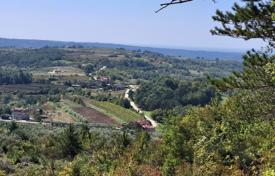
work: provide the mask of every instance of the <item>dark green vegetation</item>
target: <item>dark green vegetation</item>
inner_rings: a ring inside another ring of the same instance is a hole
[[[0,175],[6,174],[11,175],[66,175],[71,173],[71,165],[68,161],[78,158],[80,163],[86,163],[86,168],[82,169],[79,164],[79,169],[73,169],[76,174],[92,175],[102,173],[111,170],[111,165],[114,164],[113,159],[121,155],[124,149],[129,146],[132,140],[127,134],[124,135],[120,132],[116,130],[100,128],[90,130],[88,126],[84,124],[81,126],[76,127],[71,125],[66,125],[66,127],[62,127],[46,125],[17,124],[13,122],[9,123],[1,123],[0,126],[1,137],[0,150],[1,155],[0,166]],[[86,161],[94,157],[94,162],[102,163],[100,167]],[[110,150],[114,147],[116,150],[112,151]]]
[[[161,54],[144,51],[146,52],[136,51],[129,51],[122,49],[101,49],[99,48],[91,49],[54,48],[28,49],[3,48],[0,51],[0,64],[6,67],[11,67],[15,66],[20,68],[33,69],[36,71],[42,71],[48,68],[61,66],[64,67],[68,67],[72,66],[84,70],[86,74],[93,73],[104,66],[108,68],[105,74],[114,79],[122,79],[125,77],[128,79],[151,79],[156,76],[156,73],[161,76],[173,76],[181,77],[185,76],[190,77],[198,76],[196,77],[204,76],[204,74],[209,74],[215,76],[223,76],[227,75],[234,70],[240,70],[240,63],[232,61],[197,59],[184,59],[182,58],[165,56]]]
[[[90,126],[93,124],[81,123],[72,126],[67,123],[41,124],[26,124],[11,122],[0,124],[0,175],[19,175],[78,176],[103,175],[158,176],[191,175],[200,176],[225,175],[246,176],[255,175],[273,176],[275,172],[274,164],[275,128],[275,57],[273,51],[267,50],[262,52],[250,51],[244,57],[242,71],[237,63],[220,61],[195,60],[187,59],[182,60],[149,52],[101,49],[49,49],[53,51],[62,52],[62,57],[58,60],[59,67],[51,67],[57,62],[49,63],[48,68],[44,70],[39,65],[31,64],[23,68],[28,72],[32,72],[35,80],[49,89],[32,85],[21,85],[23,89],[16,89],[16,85],[9,85],[1,86],[1,112],[9,113],[10,107],[14,107],[23,96],[38,97],[44,93],[56,97],[46,101],[43,108],[47,110],[55,109],[59,114],[53,118],[59,118],[64,116],[64,111],[72,115],[76,122],[83,122],[85,114],[93,112],[95,117],[103,118],[95,110],[111,113],[116,117],[123,116],[120,120],[133,121],[128,114],[132,114],[133,120],[139,117],[128,107],[129,103],[123,99],[125,89],[122,85],[139,84],[140,88],[130,94],[144,109],[153,110],[150,115],[162,124],[154,131],[147,132],[140,128],[125,128],[118,129],[112,126]],[[217,28],[215,34],[226,35],[248,39],[253,38],[259,38],[268,41],[268,48],[272,50],[274,42],[273,34],[274,28],[270,26],[271,12],[275,9],[271,5],[271,1],[245,1],[243,6],[235,6],[233,12],[227,13],[217,12],[216,20],[225,24],[221,29]],[[24,49],[2,49],[13,54],[21,54],[28,51]],[[14,67],[15,63],[4,59],[8,67]],[[40,52],[44,53],[50,48],[43,48]],[[228,72],[235,71],[228,76]],[[205,75],[209,75],[208,82]],[[33,103],[37,106],[41,103]]]
[[[0,170],[4,173],[12,175],[88,175],[100,175],[104,174],[117,175],[165,175],[270,175],[274,174],[273,161],[275,156],[273,152],[274,144],[274,111],[275,107],[274,100],[274,71],[274,57],[265,57],[257,55],[247,55],[244,72],[223,80],[212,80],[222,90],[229,90],[238,89],[238,91],[223,101],[218,98],[213,99],[211,103],[204,107],[194,107],[187,110],[185,116],[169,116],[161,130],[162,135],[161,139],[152,139],[148,133],[136,131],[134,136],[127,132],[102,129],[89,129],[86,124],[76,127],[70,125],[64,128],[59,127],[30,125],[18,125],[14,122],[2,124],[0,128],[1,134],[1,159]],[[234,84],[236,79],[243,84]],[[247,86],[251,82],[256,84]],[[264,75],[259,75],[260,71]]]
[[[4,48],[0,49],[0,64],[6,67],[1,69],[2,74],[0,96],[2,104],[7,106],[11,109],[20,107],[26,109],[42,109],[43,113],[38,116],[31,113],[29,116],[38,121],[47,121],[78,122],[87,119],[91,122],[103,122],[98,118],[94,121],[92,116],[96,114],[95,109],[103,113],[101,117],[106,115],[120,124],[132,120],[138,120],[141,116],[131,110],[130,104],[128,100],[124,99],[124,92],[129,85],[140,85],[140,90],[135,98],[140,106],[146,110],[168,109],[175,106],[183,107],[187,105],[203,105],[209,102],[213,95],[214,90],[206,84],[206,76],[219,77],[228,75],[233,71],[237,71],[241,70],[241,63],[232,61],[197,59],[186,59],[179,57],[173,57],[147,51],[129,51],[124,49],[84,48],[46,48],[34,49]],[[97,105],[88,107],[83,103],[85,98],[92,99],[103,102],[104,107]],[[69,104],[66,98],[78,96],[77,102],[80,106]],[[164,79],[174,85],[179,87],[172,87],[163,83]],[[122,108],[113,105],[115,104],[121,106]],[[157,94],[164,94],[158,97]],[[182,114],[179,110],[177,114]],[[178,99],[173,100],[174,96]],[[0,115],[6,115],[5,112]],[[106,120],[109,122],[113,120]]]
[[[135,96],[135,100],[139,106],[143,109],[150,111],[158,109],[169,109],[173,108],[177,106],[198,105],[204,105],[210,102],[211,99],[214,95],[214,88],[208,87],[206,83],[200,80],[195,80],[191,82],[189,81],[182,81],[176,80],[169,78],[163,78],[157,79],[151,81],[147,83],[142,84],[138,90]]]
[[[62,59],[62,52],[56,49],[1,49],[0,52],[0,61],[1,65],[6,66],[16,66],[20,68],[29,67],[36,67],[55,66],[62,64],[58,62]]]
[[[23,70],[11,69],[4,69],[0,68],[0,85],[13,84],[28,84],[32,82],[32,78],[31,74],[21,71]]]
[[[120,123],[129,122],[129,119],[140,119],[138,114],[133,114],[128,100],[124,99],[124,93],[126,88],[130,85],[140,85],[140,88],[134,98],[138,105],[145,110],[169,109],[178,106],[180,109],[187,105],[204,105],[210,101],[214,94],[214,89],[207,85],[206,76],[217,77],[226,76],[232,72],[241,70],[241,66],[240,62],[218,60],[192,59],[185,59],[176,57],[166,56],[157,53],[136,51],[130,51],[123,49],[111,49],[95,48],[91,49],[79,48],[52,48],[30,49],[2,48],[0,51],[0,64],[6,67],[0,70],[3,74],[0,84],[2,84],[0,92],[1,103],[7,105],[11,109],[15,108],[42,109],[44,110],[40,117],[34,116],[33,119],[41,121],[43,116],[45,121],[62,121],[66,122],[81,121],[86,118],[90,119],[94,114],[93,109],[96,109]],[[104,108],[100,106],[87,107],[84,102],[84,98],[92,99],[105,102]],[[68,103],[67,98],[78,96],[77,103],[82,106],[76,107]],[[114,108],[114,104],[121,106],[122,108]],[[180,115],[183,111],[177,111]],[[92,120],[89,122],[98,122]]]

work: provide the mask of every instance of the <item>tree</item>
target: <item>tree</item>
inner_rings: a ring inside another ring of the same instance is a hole
[[[1,68],[0,69],[0,85],[7,84],[28,84],[32,82],[32,76],[31,74],[27,72],[23,72],[22,70],[6,68],[5,69]]]
[[[73,125],[69,125],[64,131],[60,138],[60,140],[59,145],[60,143],[60,149],[65,157],[68,156],[71,158],[74,158],[82,149],[82,147],[78,137],[78,133],[76,131],[75,127]]]
[[[237,88],[239,89],[254,90],[252,91],[261,90],[269,90],[274,89],[275,85],[275,83],[273,79],[274,78],[274,74],[272,70],[272,65],[274,65],[275,57],[275,55],[269,56],[267,54],[263,53],[259,53],[255,51],[251,51],[253,52],[249,52],[244,56],[243,67],[244,65],[243,72],[239,73],[235,72],[229,77],[228,78],[224,78],[221,80],[211,80],[213,84],[217,86],[220,90],[225,90]],[[269,71],[266,70],[269,69]]]
[[[274,19],[272,19],[272,15],[275,11],[275,7],[270,0],[264,1],[266,0],[241,0],[245,4],[242,6],[236,3],[234,5],[232,8],[232,11],[223,12],[217,9],[216,15],[213,19],[221,24],[221,27],[215,27],[211,32],[215,35],[223,35],[238,38],[242,38],[246,40],[253,39],[261,39],[268,42],[270,46],[275,47],[275,36],[274,23]]]
[[[268,0],[267,1],[263,0],[241,0],[244,5],[240,5],[236,3],[232,6],[232,11],[223,12],[217,9],[216,16],[213,16],[213,20],[218,22],[222,25],[219,27],[215,27],[211,32],[212,34],[217,35],[221,35],[228,36],[236,38],[242,38],[246,40],[253,39],[261,39],[268,42],[270,46],[275,47],[275,40],[274,19],[275,5],[274,1]],[[158,12],[163,9],[171,5],[185,3],[193,0],[173,0],[170,2],[161,4],[162,8],[155,12]]]
[[[270,46],[275,46],[275,42],[274,17],[275,8],[274,1],[268,0],[267,1],[263,0],[241,0],[244,4],[243,6],[235,3],[232,8],[233,11],[228,11],[224,12],[217,10],[216,14],[213,18],[213,20],[219,22],[221,25],[221,27],[215,27],[211,32],[212,34],[217,35],[223,35],[232,37],[237,38],[242,38],[246,40],[253,39],[258,38],[256,39],[261,39],[268,42]],[[171,5],[185,3],[193,0],[173,0],[170,2],[161,4],[162,8],[155,12],[158,12],[163,9]]]
[[[243,1],[244,3],[243,7],[235,3],[231,12],[222,12],[218,10],[216,14],[213,18],[216,21],[220,22],[222,27],[217,27],[211,31],[215,35],[224,35],[232,37],[242,38],[246,40],[253,39],[261,39],[267,42],[267,50],[263,52],[253,50],[248,52],[244,57],[243,66],[243,71],[239,73],[235,72],[230,76],[221,80],[216,80],[210,79],[212,83],[222,91],[238,89],[238,92],[246,93],[243,97],[248,96],[245,103],[250,106],[257,105],[252,109],[247,110],[247,113],[255,112],[255,108],[260,109],[259,113],[261,117],[274,118],[275,110],[275,93],[274,68],[275,56],[273,52],[275,45],[275,31],[274,22],[272,18],[272,14],[275,10],[275,6],[270,1],[258,0]]]
[[[274,156],[272,153],[274,144],[273,140],[274,136],[275,104],[274,63],[274,53],[273,53],[275,38],[274,34],[275,30],[271,16],[274,11],[271,1],[255,0],[243,0],[243,5],[234,4],[232,12],[222,12],[218,10],[214,20],[221,23],[221,27],[217,27],[211,31],[215,35],[222,35],[239,38],[247,40],[252,39],[261,39],[267,42],[267,48],[270,49],[263,52],[253,50],[248,52],[244,57],[242,72],[235,72],[229,77],[222,79],[210,79],[215,86],[222,91],[230,90],[232,94],[222,101],[213,101],[212,104],[202,107],[192,108],[181,120],[172,122],[172,124],[165,124],[164,129],[164,140],[167,144],[165,150],[167,154],[166,159],[162,166],[163,172],[167,175],[175,173],[176,166],[182,161],[192,165],[193,169],[191,174],[198,175],[257,175],[274,173],[274,167],[272,167],[272,160]],[[182,155],[183,160],[175,161],[176,157]],[[180,153],[172,155],[175,151]],[[187,152],[183,151],[191,147]]]
[[[90,65],[85,66],[84,71],[87,77],[88,76],[89,76],[90,73],[94,72],[94,68],[95,70],[94,65],[88,64]]]
[[[9,126],[7,127],[10,133],[14,132],[17,128],[18,130],[18,126],[15,121],[13,121],[7,125]]]
[[[271,74],[272,80],[275,85],[275,63],[268,63],[265,68],[266,72],[270,74]]]
[[[146,132],[142,132],[138,134],[136,139],[135,140],[133,152],[133,157],[134,161],[135,161],[139,164],[140,164],[145,160],[144,156],[147,156],[149,151],[148,152],[148,148],[151,136],[150,138],[150,135]]]

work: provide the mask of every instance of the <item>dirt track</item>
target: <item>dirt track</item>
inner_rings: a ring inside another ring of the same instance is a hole
[[[130,88],[126,90],[125,94],[125,98],[129,100],[131,105],[134,110],[141,114],[143,114],[143,111],[137,106],[133,100],[132,101],[129,95],[130,90],[135,91],[137,90],[137,86],[131,85],[130,84]],[[145,119],[147,119],[151,123],[153,128],[156,128],[158,125],[158,123],[150,117],[146,115],[144,115]]]

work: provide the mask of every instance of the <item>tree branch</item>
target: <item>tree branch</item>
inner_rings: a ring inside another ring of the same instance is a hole
[[[168,6],[177,4],[189,2],[194,0],[171,0],[171,2],[167,3],[160,4],[161,6],[162,7],[158,10],[154,12],[157,13],[162,10],[168,7]]]

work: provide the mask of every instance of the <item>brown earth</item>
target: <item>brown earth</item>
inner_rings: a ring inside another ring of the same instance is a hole
[[[89,123],[96,123],[113,124],[117,124],[116,121],[102,113],[95,110],[91,108],[85,107],[77,107],[72,109],[74,110],[74,111],[82,116],[86,118]]]

